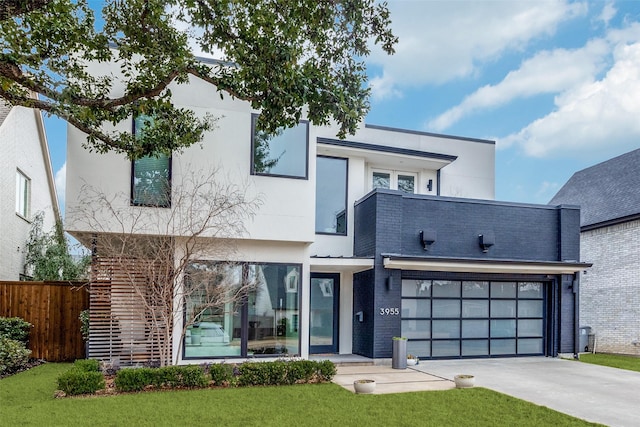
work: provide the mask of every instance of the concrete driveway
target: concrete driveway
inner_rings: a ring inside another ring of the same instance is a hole
[[[424,361],[414,368],[432,375],[451,380],[456,374],[471,374],[476,376],[476,385],[497,391],[583,419],[611,426],[640,426],[640,373],[567,360],[542,357],[524,358]]]

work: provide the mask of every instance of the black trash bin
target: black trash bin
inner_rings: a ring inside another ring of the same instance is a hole
[[[591,334],[591,329],[593,329],[589,326],[584,326],[579,328],[579,352],[588,352],[589,350],[589,337]]]

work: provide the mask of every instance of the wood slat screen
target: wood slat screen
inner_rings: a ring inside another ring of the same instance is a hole
[[[31,357],[46,360],[52,362],[71,361],[85,357],[85,346],[81,333],[79,316],[81,311],[89,308],[89,295],[85,284],[72,282],[0,282],[0,317],[19,317],[31,323],[33,327],[30,334],[29,347],[32,351]]]
[[[94,276],[90,290],[90,326],[89,357],[126,366],[153,363],[157,363],[163,358],[162,353],[166,339],[168,325],[156,316],[154,320],[152,300],[153,296],[149,289],[149,279],[145,273],[148,269],[147,261],[132,259],[127,260],[111,258],[96,257],[93,264]],[[169,361],[165,356],[165,364]],[[157,307],[159,312],[163,307]]]

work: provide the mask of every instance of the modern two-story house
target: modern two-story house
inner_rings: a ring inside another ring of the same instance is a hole
[[[236,238],[235,271],[229,272],[230,280],[250,275],[260,281],[258,291],[232,307],[204,312],[196,330],[190,326],[184,337],[175,334],[173,357],[177,364],[283,355],[358,354],[374,359],[391,358],[393,336],[408,337],[408,351],[422,358],[494,357],[572,353],[576,352],[578,272],[586,267],[579,260],[579,208],[494,202],[495,142],[363,124],[355,135],[337,140],[337,128],[313,126],[303,119],[297,127],[283,131],[265,146],[254,126],[258,113],[246,102],[219,97],[212,87],[194,78],[189,85],[173,88],[173,103],[219,117],[218,128],[207,134],[202,144],[162,159],[128,160],[121,155],[91,153],[81,147],[85,134],[70,126],[68,133],[67,185],[67,231],[88,245],[104,237],[72,215],[83,185],[90,185],[108,194],[131,194],[129,210],[168,209],[151,203],[136,203],[137,169],[150,168],[174,184],[187,172],[215,165],[224,168],[224,179],[243,181],[263,202],[246,227],[248,232]],[[105,359],[117,357],[125,365],[151,357],[144,335],[127,331],[125,303],[116,309],[116,294],[123,291],[118,272],[111,270],[95,274],[104,290],[92,303],[92,310],[106,311],[109,318],[120,317],[117,336],[90,342],[90,356]],[[174,301],[188,312],[198,301]],[[134,118],[119,129],[135,131]],[[221,263],[222,259],[199,260],[193,262]],[[173,327],[178,331],[183,326],[179,317]],[[99,248],[93,257],[99,267]]]
[[[32,225],[33,215],[43,212],[43,229],[49,232],[60,217],[55,186],[43,121],[40,111],[17,106],[12,107],[0,101],[0,267],[0,280],[15,281],[20,280],[24,273],[25,249]]]

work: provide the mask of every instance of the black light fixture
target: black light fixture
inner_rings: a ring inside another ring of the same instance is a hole
[[[433,180],[431,179],[429,179],[426,187],[429,192],[431,192],[433,188]]]
[[[479,237],[479,244],[481,248],[483,253],[487,253],[489,249],[490,248],[495,245],[495,237],[493,232],[485,232],[487,233],[480,234]]]
[[[392,290],[394,285],[393,277],[390,272],[388,276],[386,279],[386,286],[388,290]]]
[[[434,230],[420,230],[419,235],[420,241],[424,250],[428,251],[430,247],[437,239],[437,232]]]

